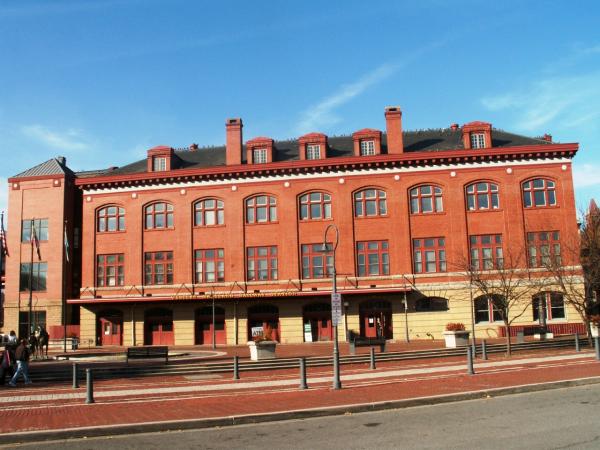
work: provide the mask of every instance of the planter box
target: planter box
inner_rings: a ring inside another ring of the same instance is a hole
[[[590,329],[592,338],[593,337],[598,337],[599,335],[599,328],[597,325],[590,323]]]
[[[444,331],[443,333],[445,341],[446,347],[451,348],[462,347],[466,347],[468,344],[470,331]]]
[[[534,339],[537,340],[553,339],[554,337],[553,333],[549,332],[544,333],[546,334],[542,334],[538,333],[534,334]]]
[[[258,341],[260,342],[249,341],[247,344],[250,350],[250,356],[251,360],[255,361],[267,359],[271,359],[276,358],[275,352],[277,343],[276,341]]]

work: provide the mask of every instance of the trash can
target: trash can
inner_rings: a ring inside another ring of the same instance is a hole
[[[518,344],[523,343],[525,342],[524,335],[524,331],[522,330],[516,332],[516,340]]]
[[[71,342],[72,344],[72,350],[77,350],[78,348],[79,341],[78,338],[72,338]]]

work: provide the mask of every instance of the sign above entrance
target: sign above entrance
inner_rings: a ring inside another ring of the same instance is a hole
[[[331,293],[331,302],[332,324],[334,326],[338,326],[339,323],[341,323],[342,311],[342,301],[340,293]]]

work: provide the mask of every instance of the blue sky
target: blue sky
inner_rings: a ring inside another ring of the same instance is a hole
[[[496,127],[532,137],[551,133],[557,142],[580,142],[580,152],[575,159],[576,203],[583,209],[592,197],[600,200],[600,32],[600,1],[483,1],[467,0],[280,2],[152,0],[1,0],[0,13],[0,210],[6,209],[7,178],[52,157],[63,154],[75,171],[125,164],[144,157],[146,149],[161,144],[180,147],[224,144],[224,124],[227,117],[243,117],[245,140],[262,134],[277,139],[294,137],[313,130],[332,135],[347,134],[364,127],[384,129],[384,106],[401,105],[404,129],[441,128],[478,119],[490,122]]]

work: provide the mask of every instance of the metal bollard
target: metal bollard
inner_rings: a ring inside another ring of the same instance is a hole
[[[375,370],[376,369],[375,350],[372,346],[370,349],[370,368],[371,370]]]
[[[576,352],[580,352],[580,342],[578,333],[575,333],[575,350]]]
[[[477,355],[477,348],[475,339],[473,339],[471,345],[472,352],[472,356],[474,359]]]
[[[299,357],[300,377],[300,383],[299,388],[302,389],[307,389],[308,387],[307,383],[306,370],[306,361],[304,357],[300,358]]]
[[[599,360],[600,360],[600,342],[599,337],[595,337],[594,339],[595,345],[596,359]]]
[[[488,359],[487,354],[487,344],[485,339],[483,340],[482,341],[482,360],[486,360]]]
[[[72,369],[72,388],[75,389],[79,388],[78,371],[78,365],[77,363],[73,363]]]
[[[236,380],[240,379],[239,374],[239,358],[238,356],[234,356],[233,365],[233,379]]]
[[[94,403],[93,392],[93,374],[92,369],[88,368],[86,370],[86,404],[89,404]]]
[[[469,375],[473,375],[474,374],[473,361],[472,350],[470,346],[467,346],[467,372]]]

